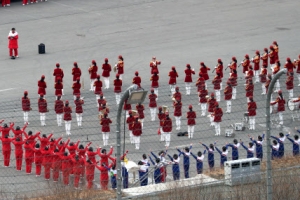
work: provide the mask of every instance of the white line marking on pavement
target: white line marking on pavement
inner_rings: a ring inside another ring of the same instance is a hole
[[[0,92],[3,92],[16,89],[18,88],[10,88],[6,89],[0,90]]]
[[[51,1],[51,3],[59,4],[59,5],[75,9],[75,10],[79,10],[87,13],[97,14],[95,15],[103,16],[99,13],[97,13],[93,11],[89,11],[84,9],[82,9],[78,7],[68,5],[54,1]]]
[[[43,20],[48,22],[52,22],[49,20],[41,18],[39,19],[33,17],[33,16],[25,14],[22,14],[32,18],[32,20]],[[16,14],[16,15],[21,13],[13,12],[15,11],[5,9],[4,11],[10,12]]]

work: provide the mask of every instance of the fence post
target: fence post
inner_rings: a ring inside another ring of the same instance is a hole
[[[286,69],[282,69],[273,77],[269,86],[267,95],[266,104],[266,126],[267,130],[266,134],[267,142],[267,200],[272,200],[272,172],[271,153],[271,145],[270,132],[271,128],[270,117],[270,103],[271,97],[275,83],[279,79],[281,75],[285,74],[287,71]]]

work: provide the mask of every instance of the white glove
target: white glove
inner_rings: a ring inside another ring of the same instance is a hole
[[[230,66],[230,64],[227,65]]]
[[[241,64],[243,63],[242,61]]]
[[[296,61],[296,59],[293,60]]]

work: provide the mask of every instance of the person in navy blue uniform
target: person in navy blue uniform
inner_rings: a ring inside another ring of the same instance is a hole
[[[214,170],[214,155],[216,142],[213,143],[215,144],[210,144],[209,147],[204,144],[200,142],[199,143],[201,144],[205,147],[208,152],[208,164],[211,171]]]
[[[278,158],[279,150],[280,145],[279,144],[277,141],[278,140],[273,140],[273,145],[271,145],[272,151],[272,160],[277,159]]]
[[[228,155],[227,145],[222,147],[222,151],[216,147],[215,147],[218,152],[219,152],[220,156],[220,168],[224,169],[224,164],[227,160],[227,153]]]
[[[238,160],[239,158],[239,154],[238,149],[240,146],[240,142],[239,144],[237,139],[234,139],[233,142],[233,144],[227,144],[227,147],[231,147],[232,149],[232,160]]]
[[[282,158],[284,155],[284,142],[286,138],[284,134],[280,132],[279,135],[279,137],[271,136],[270,137],[276,140],[277,140],[277,141],[279,144],[278,154],[278,158]]]
[[[115,189],[117,188],[117,181],[116,177],[117,175],[117,171],[115,167],[116,167],[115,164],[114,164],[110,170],[111,182],[112,188]]]
[[[198,174],[202,174],[203,172],[203,165],[204,155],[206,154],[206,150],[204,150],[203,155],[201,151],[198,152],[196,157],[196,155],[194,155],[191,151],[191,155],[196,159],[196,164],[197,172]]]
[[[254,156],[254,149],[253,144],[251,141],[248,146],[248,147],[245,146],[241,140],[240,142],[242,146],[247,152],[247,158],[253,158]]]
[[[176,181],[174,180],[179,180],[180,178],[180,169],[179,165],[180,157],[179,158],[180,153],[179,155],[175,154],[174,154],[172,158],[168,153],[168,157],[169,157],[171,161],[170,164],[172,164],[173,180]]]
[[[151,162],[155,167],[154,174],[154,178],[155,184],[161,183],[161,171],[160,169],[162,165],[159,158],[155,158],[155,163],[150,156],[149,154],[149,158]]]
[[[299,154],[299,146],[300,142],[299,137],[298,135],[294,135],[294,139],[293,139],[289,137],[290,135],[291,134],[287,134],[286,136],[289,141],[292,142],[293,146],[293,156],[298,156]]]
[[[147,186],[148,184],[148,169],[150,165],[150,163],[146,163],[146,165],[143,161],[139,161],[138,163],[139,167],[139,172],[138,170],[139,174],[140,186]]]
[[[263,142],[265,134],[264,134],[261,136],[259,135],[257,140],[254,140],[253,138],[249,136],[249,137],[252,143],[253,142],[255,145],[256,157],[261,159],[259,160],[262,160],[263,156]]]
[[[184,156],[183,164],[184,170],[185,178],[189,178],[189,174],[190,158],[190,150],[192,149],[192,145],[191,143],[190,148],[186,147],[185,146],[183,153],[180,149],[176,148],[179,153],[180,153],[179,156],[182,155]]]

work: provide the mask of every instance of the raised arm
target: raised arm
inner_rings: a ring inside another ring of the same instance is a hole
[[[28,125],[28,123],[27,123],[23,126],[22,131],[24,132],[26,129]]]
[[[90,142],[86,145],[85,150],[86,152],[87,150],[92,143],[93,142]]]
[[[65,144],[64,143],[64,147],[65,149],[68,145],[70,141],[70,140],[69,138]]]
[[[209,150],[208,146],[204,144],[201,144],[208,150]]]
[[[169,157],[172,162],[173,162],[173,158],[168,154],[166,155]]]
[[[242,141],[241,143],[240,143],[243,148],[248,151],[248,148],[245,146],[244,145]]]
[[[110,156],[113,152],[113,147],[111,145],[110,150],[107,155],[108,156]]]
[[[294,143],[294,140],[289,137],[289,135],[287,135],[287,139],[291,142]]]
[[[155,163],[152,159],[152,157],[148,156],[152,164],[155,165]]]
[[[269,136],[272,138],[278,141],[279,142],[280,142],[279,138],[278,138],[274,136]]]
[[[51,133],[47,138],[47,140],[51,140],[50,139],[53,135],[53,133]]]
[[[55,142],[55,146],[59,145],[58,144],[62,139],[62,137],[58,138]]]
[[[220,156],[222,153],[216,146],[215,149],[219,152]]]
[[[157,159],[157,157],[152,151],[150,152],[152,156],[156,159]]]
[[[190,154],[196,159],[197,159],[197,155],[196,157],[192,152]]]

